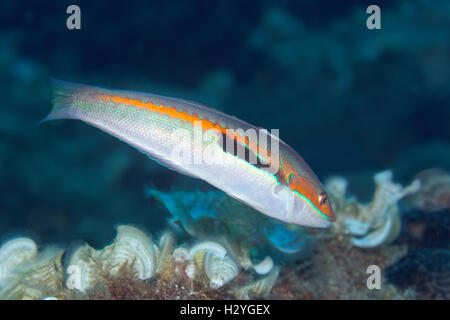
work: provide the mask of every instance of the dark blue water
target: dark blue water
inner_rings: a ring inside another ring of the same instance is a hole
[[[77,238],[84,238],[96,247],[113,238],[115,224],[134,223],[156,233],[167,227],[168,211],[153,199],[144,197],[144,187],[149,184],[161,190],[212,190],[207,184],[169,171],[118,140],[81,122],[67,120],[35,125],[51,110],[49,77],[113,88],[146,91],[199,101],[262,127],[280,129],[280,137],[300,153],[321,179],[337,174],[348,176],[353,191],[362,199],[368,200],[373,191],[372,174],[390,167],[397,181],[406,184],[421,170],[437,167],[450,171],[450,4],[446,1],[378,1],[381,11],[381,30],[367,30],[365,9],[372,1],[265,1],[135,1],[128,3],[116,1],[42,1],[36,2],[3,0],[0,5],[0,234],[5,238],[12,234],[27,233],[45,243],[52,242],[67,243]],[[81,30],[67,30],[66,7],[76,3],[81,9]]]

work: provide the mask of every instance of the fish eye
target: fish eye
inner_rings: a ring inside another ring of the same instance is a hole
[[[319,204],[322,205],[326,203],[327,201],[327,196],[326,194],[322,192],[319,197]]]

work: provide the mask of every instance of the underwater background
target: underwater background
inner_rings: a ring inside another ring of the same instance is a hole
[[[386,278],[398,288],[413,288],[424,279],[430,279],[431,285],[413,298],[449,298],[450,163],[450,2],[444,0],[380,1],[227,1],[218,0],[105,2],[99,1],[46,1],[32,2],[3,0],[0,4],[0,166],[0,238],[5,241],[18,234],[29,236],[39,243],[67,246],[76,239],[83,239],[94,247],[101,247],[113,240],[118,224],[133,224],[156,236],[175,226],[169,221],[177,214],[172,202],[178,199],[190,210],[190,196],[175,192],[216,192],[208,183],[181,175],[157,164],[124,143],[80,121],[62,120],[36,125],[51,109],[50,77],[105,87],[149,92],[198,101],[261,127],[280,129],[280,137],[301,155],[322,181],[338,176],[345,178],[350,194],[361,203],[369,203],[376,189],[373,176],[388,169],[393,173],[392,180],[407,188],[418,178],[428,188],[414,198],[412,190],[399,206],[402,229],[383,251],[369,251],[370,259],[381,259],[385,255],[391,257]],[[381,30],[368,30],[366,7],[375,3],[381,7]],[[66,9],[71,3],[81,7],[81,30],[68,30]],[[314,292],[302,295],[297,287],[284,296],[280,288],[277,296],[285,298],[341,298],[345,295],[327,296]],[[344,253],[356,259],[365,251],[348,243],[334,249],[332,240],[327,252]],[[326,237],[327,233],[350,239],[348,232],[315,230],[303,238],[302,248],[315,238]],[[271,252],[276,264],[306,259],[301,255],[287,258]],[[187,232],[179,231],[178,237],[187,241],[201,232],[194,228]],[[194,198],[203,203],[214,202],[218,194],[209,193],[209,199]],[[208,208],[209,219],[227,219],[225,214],[219,218]],[[403,251],[392,248],[402,245]]]

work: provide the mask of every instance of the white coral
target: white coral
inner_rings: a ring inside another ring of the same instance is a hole
[[[339,205],[339,211],[337,216],[342,219],[345,227],[348,232],[356,237],[352,237],[352,244],[356,246],[366,248],[375,247],[392,242],[399,234],[401,227],[401,221],[399,216],[398,201],[407,195],[418,191],[420,187],[420,182],[416,180],[406,187],[396,184],[392,180],[392,172],[388,170],[373,175],[376,187],[373,199],[369,204],[360,204],[354,199],[347,199],[345,193],[341,192],[346,189],[346,184],[342,183],[342,178],[335,183],[327,184],[331,190],[330,194],[336,198],[335,200]],[[352,217],[349,213],[350,209],[357,215]]]
[[[136,272],[138,279],[143,280],[151,278],[156,272],[157,268],[158,248],[144,232],[135,227],[124,225],[122,225],[117,228],[117,235],[112,245],[104,248],[102,254],[104,265],[110,267],[110,273],[114,275],[125,265],[129,266]]]
[[[252,265],[252,267],[255,271],[257,274],[264,275],[268,273],[273,269],[274,265],[272,258],[269,256],[267,256],[267,257],[257,264],[256,265]]]
[[[255,294],[264,297],[268,296],[273,286],[279,275],[279,267],[274,267],[268,275],[251,283],[234,290],[234,293],[237,299],[246,300],[250,299],[250,294]]]
[[[9,240],[0,247],[0,288],[4,287],[13,279],[17,277],[15,273],[15,269],[28,262],[35,258],[37,254],[37,246],[35,242],[31,239],[23,237],[20,237]]]
[[[207,252],[205,260],[205,271],[210,281],[210,288],[216,289],[221,287],[233,279],[238,275],[238,267],[236,263],[232,259],[228,257],[222,257],[218,256],[211,252]]]

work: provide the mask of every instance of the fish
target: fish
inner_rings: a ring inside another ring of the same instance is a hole
[[[52,110],[41,122],[59,119],[76,119],[98,128],[127,143],[157,162],[180,173],[203,180],[261,213],[286,223],[321,228],[329,227],[336,218],[326,192],[316,175],[299,154],[279,138],[276,130],[269,131],[252,125],[244,121],[199,103],[177,98],[142,92],[110,89],[65,81],[52,78]]]

